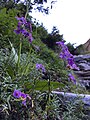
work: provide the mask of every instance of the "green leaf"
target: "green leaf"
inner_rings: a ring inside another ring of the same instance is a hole
[[[3,14],[3,16],[6,12],[6,8],[4,8],[0,10],[0,14]]]
[[[49,81],[44,80],[46,81],[37,80],[39,81],[36,81],[34,89],[37,90],[44,91],[49,89],[48,82]],[[57,88],[63,88],[65,85],[63,83],[55,82],[51,81],[50,83],[50,87],[52,91],[53,90]],[[28,83],[30,84],[26,83],[25,85],[27,89],[31,89],[33,86],[33,84]]]
[[[13,59],[15,62],[16,64],[18,60],[18,56],[14,47],[13,48],[13,44],[9,41],[10,44],[12,49],[11,52],[11,57],[13,57]]]
[[[13,68],[10,64],[8,65],[7,66],[7,72],[12,79],[14,75],[14,71]]]
[[[11,107],[10,102],[9,102],[11,98],[10,99],[11,95],[9,95],[7,99],[7,103],[8,103],[9,110],[11,110]]]

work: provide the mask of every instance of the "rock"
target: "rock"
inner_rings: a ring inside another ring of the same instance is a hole
[[[79,80],[79,84],[80,82],[81,86],[84,86],[89,87],[90,85],[90,80]]]
[[[76,56],[75,54],[74,58],[75,63],[76,62],[85,60],[90,59],[90,54],[85,54],[87,55],[78,55]]]
[[[61,95],[68,99],[69,100],[75,98],[80,98],[83,102],[84,104],[89,106],[90,108],[90,95],[82,94],[68,93],[62,92],[52,91],[52,93],[59,95]]]
[[[82,56],[74,56],[74,60],[76,63],[82,60]]]
[[[87,77],[90,76],[90,71],[74,71],[75,74],[77,74],[77,76]]]
[[[87,63],[87,61],[86,60],[82,60],[82,63]]]
[[[89,117],[90,119],[90,95],[85,94],[81,94],[69,93],[62,92],[52,91],[53,94],[57,94],[57,95],[62,98],[59,99],[63,99],[64,104],[66,105],[70,102],[71,103],[72,101],[75,105],[74,101],[78,104],[82,103],[81,104],[83,103],[83,107],[82,110],[85,111],[85,115],[88,116],[84,119],[82,120],[90,120]]]
[[[79,77],[79,79],[84,80],[90,80],[90,76],[85,77],[87,76],[83,77]]]
[[[82,85],[80,86],[85,86],[89,91],[90,89],[90,81],[89,83],[90,79],[90,54],[85,54],[87,55],[82,55],[74,56],[74,60],[76,64],[79,68],[81,70],[77,71],[74,71],[74,72],[76,75],[78,79],[78,82]]]
[[[90,53],[88,54],[82,55],[82,58],[85,59],[90,59]]]
[[[87,63],[88,64],[84,63],[80,62],[82,63],[78,64],[78,67],[81,69],[79,70],[88,71],[90,70],[90,65]]]
[[[76,54],[84,54],[90,52],[90,38],[87,42],[76,47],[76,50],[73,52]]]

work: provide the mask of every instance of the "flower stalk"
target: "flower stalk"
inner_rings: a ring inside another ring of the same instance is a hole
[[[19,71],[20,62],[21,52],[22,46],[21,37],[20,39],[20,43],[19,47],[18,60],[17,64],[18,66],[18,73]]]

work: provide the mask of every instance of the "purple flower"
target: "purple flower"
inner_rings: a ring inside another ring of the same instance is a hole
[[[78,68],[76,64],[73,64],[72,67],[73,69],[80,70],[79,67]]]
[[[73,69],[79,70],[79,66],[78,68],[77,66],[74,62],[74,59],[72,58],[68,58],[68,60],[67,58],[68,64],[72,70]]]
[[[55,43],[58,44],[61,48],[61,52],[59,56],[61,58],[67,61],[67,65],[68,63],[67,67],[71,69],[75,69],[79,70],[79,69],[74,62],[74,60],[73,55],[69,52],[68,48],[64,43],[64,41],[60,41]]]
[[[21,97],[22,99],[26,99],[27,95],[25,93],[21,93]]]
[[[62,51],[59,56],[60,58],[65,59],[66,57],[66,56]]]
[[[23,29],[22,28],[21,32],[23,36],[28,37],[29,35],[28,31],[27,31]]]
[[[67,58],[68,64],[71,66],[73,66],[74,63],[73,58],[69,58],[71,57]]]
[[[21,96],[21,91],[15,89],[13,93],[13,96],[16,98],[20,98]]]
[[[25,107],[26,105],[26,101],[27,95],[25,93],[21,93],[22,103]]]
[[[29,33],[28,39],[30,43],[33,41],[32,35],[33,34]]]
[[[24,93],[20,91],[15,89],[13,93],[13,96],[18,99],[22,100],[22,103],[25,107],[26,105],[26,99],[29,98],[27,99],[31,100],[31,97],[27,94]]]
[[[39,70],[41,69],[43,73],[44,72],[46,71],[44,66],[42,64],[38,64],[37,62],[36,67],[36,69]]]
[[[21,32],[21,30],[19,29],[13,31],[17,34],[20,34]]]
[[[17,27],[21,27],[23,24],[23,23],[19,21]]]
[[[14,30],[14,31],[16,34],[20,34],[21,31],[17,29],[18,30]]]
[[[62,49],[61,54],[60,52],[60,57],[63,59],[67,60],[68,56],[69,56],[69,52],[65,49]]]
[[[68,75],[70,80],[76,84],[76,80],[74,76],[70,73]]]
[[[42,64],[38,64],[37,62],[36,67],[36,69],[39,70],[42,66]]]
[[[25,25],[26,29],[27,27],[32,34],[32,27],[30,22],[27,22]]]
[[[64,41],[60,41],[55,43],[62,47],[64,46]]]
[[[19,18],[21,17],[16,17],[16,18],[19,22],[18,21],[17,29],[13,31],[17,34],[21,34],[20,33],[25,37],[27,37],[30,43],[33,41],[32,34],[31,35],[32,31],[32,27],[29,21],[28,23],[24,17]],[[27,32],[26,28],[29,28]],[[28,33],[28,31],[29,31],[29,32]]]
[[[22,103],[25,107],[26,105],[26,100],[23,100]]]
[[[25,18],[23,17],[16,17],[16,18],[19,22],[20,20],[22,24],[26,24],[27,23]]]

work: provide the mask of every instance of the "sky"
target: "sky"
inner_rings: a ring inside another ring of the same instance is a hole
[[[75,45],[77,46],[81,44],[84,44],[90,37],[90,0],[57,0],[53,6],[53,9],[50,10],[50,14],[48,15],[43,14],[35,11],[32,13],[33,17],[37,19],[40,23],[44,23],[42,24],[44,25],[47,30],[48,28],[48,32],[51,32],[54,25],[55,26],[56,26],[60,32],[60,34],[63,34],[64,41],[65,39],[67,43],[69,42],[73,44],[76,43]]]

